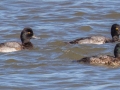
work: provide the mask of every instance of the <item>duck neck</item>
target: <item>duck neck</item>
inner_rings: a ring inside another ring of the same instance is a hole
[[[120,43],[119,43],[115,46],[114,50],[114,54],[115,58],[120,58],[120,46],[119,45]]]
[[[25,42],[27,43],[22,43],[23,47],[23,49],[32,49],[33,48],[33,44],[30,42]]]
[[[112,35],[112,40],[113,42],[118,41],[119,41],[119,35],[114,35],[113,37]]]

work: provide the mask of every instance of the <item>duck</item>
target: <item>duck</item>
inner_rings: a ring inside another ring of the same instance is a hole
[[[33,30],[29,27],[27,27],[22,30],[20,35],[21,43],[20,42],[12,41],[1,43],[0,44],[0,52],[5,52],[3,53],[10,52],[19,51],[25,49],[33,49],[33,45],[30,41],[30,39],[34,38],[38,38],[40,37],[36,37],[33,32]]]
[[[114,49],[114,56],[108,55],[97,55],[89,57],[84,57],[79,60],[77,60],[77,62],[87,64],[96,65],[100,65],[113,66],[117,67],[120,66],[120,43],[117,43]]]
[[[108,38],[104,36],[99,36],[101,35],[97,36],[97,35],[89,37],[84,37],[68,42],[70,44],[99,44],[110,43],[118,41],[120,41],[119,39],[120,31],[120,26],[117,24],[113,24],[111,27],[111,33],[112,39]]]

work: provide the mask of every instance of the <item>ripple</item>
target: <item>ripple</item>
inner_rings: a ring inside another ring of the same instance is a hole
[[[81,37],[93,35],[102,35],[111,37],[110,32],[111,25],[114,23],[120,23],[119,18],[120,18],[119,13],[119,1],[112,0],[111,2],[108,0],[101,1],[97,0],[39,0],[17,0],[19,1],[12,0],[6,1],[4,0],[0,2],[1,16],[0,18],[1,22],[0,33],[1,43],[5,41],[20,41],[19,36],[21,30],[25,27],[30,27],[34,29],[35,36],[36,34],[42,38],[39,40],[30,40],[34,45],[34,50],[23,50],[18,52],[6,53],[0,53],[0,81],[1,79],[0,86],[1,90],[8,89],[14,90],[18,89],[23,90],[29,89],[48,90],[54,90],[52,89],[58,90],[65,89],[74,90],[82,89],[84,90],[89,89],[93,90],[94,89],[106,89],[111,90],[115,89],[115,90],[119,88],[119,74],[120,68],[111,68],[102,66],[98,66],[86,65],[74,62],[71,61],[77,60],[83,57],[96,55],[101,54],[106,54],[113,55],[114,47],[116,43],[100,45],[74,45],[64,43]]]
[[[83,12],[77,12],[73,15],[78,16],[82,16],[86,14]]]
[[[111,13],[105,15],[105,17],[112,19],[119,19],[120,17],[120,13],[115,12],[111,12]]]
[[[90,31],[92,28],[89,26],[84,26],[80,27],[80,30]]]
[[[8,63],[17,63],[17,60],[13,59],[9,59],[4,62]]]

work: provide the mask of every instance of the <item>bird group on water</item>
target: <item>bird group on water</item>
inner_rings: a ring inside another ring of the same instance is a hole
[[[89,57],[84,57],[79,60],[76,60],[77,62],[82,63],[88,64],[99,65],[116,66],[120,66],[120,45],[119,41],[120,41],[119,37],[120,33],[120,25],[116,24],[113,24],[111,27],[111,38],[110,38],[103,36],[97,36],[97,35],[89,37],[82,37],[75,40],[73,40],[67,43],[72,44],[100,44],[111,43],[118,42],[115,47],[114,50],[114,56],[106,55],[97,55]],[[33,31],[32,28],[28,28],[30,27],[26,28],[25,28],[22,30],[20,35],[21,43],[20,42],[12,41],[1,43],[0,44],[0,52],[7,53],[7,52],[11,52],[18,51],[26,49],[31,49],[33,48],[33,44],[30,41],[30,39],[34,38],[36,39],[40,39],[40,37],[35,36]]]

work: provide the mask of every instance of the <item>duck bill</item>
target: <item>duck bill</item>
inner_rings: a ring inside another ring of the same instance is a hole
[[[32,39],[40,39],[40,37],[38,37],[34,35],[33,34]]]

